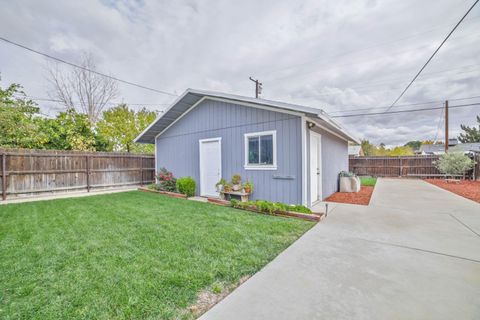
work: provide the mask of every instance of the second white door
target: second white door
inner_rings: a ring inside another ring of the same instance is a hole
[[[216,190],[216,184],[221,178],[221,138],[215,138],[211,139],[204,139],[199,141],[200,147],[199,153],[200,163],[200,195],[203,196],[217,197],[218,193]]]

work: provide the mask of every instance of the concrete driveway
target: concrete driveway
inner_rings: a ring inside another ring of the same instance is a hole
[[[449,192],[419,180],[379,179],[369,206],[332,204],[328,217],[318,224],[258,273],[199,319],[404,319],[480,319],[480,205]]]

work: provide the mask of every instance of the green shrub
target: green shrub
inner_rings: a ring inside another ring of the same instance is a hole
[[[249,207],[254,206],[260,211],[265,213],[272,214],[278,211],[291,211],[310,214],[312,210],[302,205],[289,205],[284,203],[278,202],[272,202],[264,200],[257,200],[255,201],[241,202],[237,200],[233,199],[230,201],[231,207],[246,209]]]
[[[177,179],[176,183],[176,187],[178,191],[179,192],[187,196],[187,197],[191,197],[195,195],[196,186],[196,182],[195,181],[192,177],[188,176],[189,177],[184,177]]]
[[[310,209],[308,207],[301,205],[293,205],[295,206],[290,206],[289,211],[292,211],[301,213],[305,213],[309,214],[312,213]]]
[[[460,152],[450,152],[441,155],[439,159],[434,163],[438,170],[442,173],[448,175],[462,175],[473,168],[475,162],[467,156]]]
[[[157,177],[158,183],[156,188],[159,190],[171,192],[175,192],[176,190],[176,179],[173,175],[173,173],[169,171],[165,168],[163,167],[157,175]]]

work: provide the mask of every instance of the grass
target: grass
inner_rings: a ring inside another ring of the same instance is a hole
[[[361,185],[364,186],[375,186],[377,180],[378,179],[374,177],[364,176],[365,177],[360,177]]]
[[[110,319],[189,319],[194,316],[187,311],[202,290],[216,288],[218,283],[228,286],[237,283],[242,276],[254,274],[312,226],[312,222],[256,214],[210,204],[171,198],[160,195],[133,191],[122,193],[0,206],[0,319],[58,319],[81,318]]]

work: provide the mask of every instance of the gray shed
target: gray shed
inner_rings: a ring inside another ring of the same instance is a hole
[[[327,197],[338,190],[338,172],[348,170],[348,142],[359,142],[320,109],[268,100],[215,92],[188,89],[163,113],[136,138],[135,142],[155,144],[156,171],[163,167],[173,172],[176,177],[191,176],[197,181],[197,195],[213,197],[218,196],[214,186],[221,177],[229,180],[233,174],[239,173],[244,181],[252,181],[255,186],[252,198],[311,206]]]

